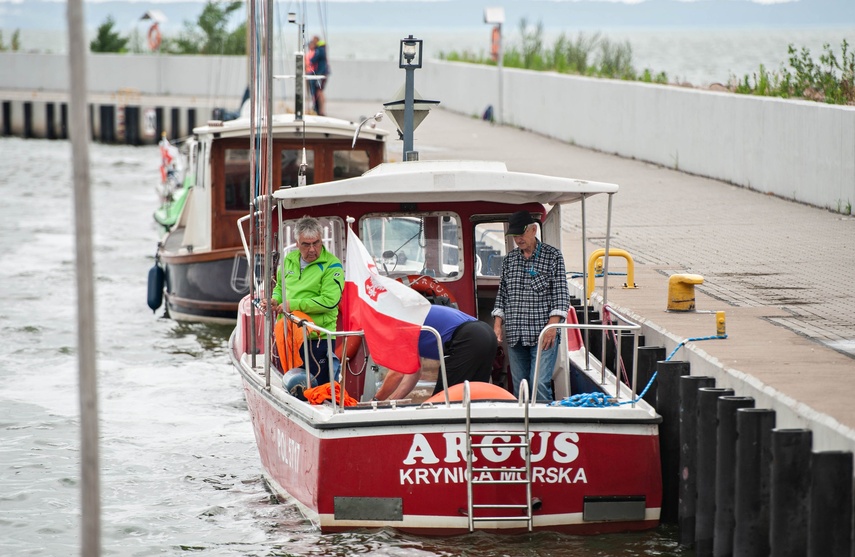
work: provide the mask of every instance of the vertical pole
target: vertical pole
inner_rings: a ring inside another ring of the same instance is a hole
[[[667,356],[665,347],[661,346],[644,346],[638,348],[637,357],[638,361],[637,368],[639,393],[643,392],[650,382],[656,369],[656,362],[664,360]],[[642,398],[652,406],[656,407],[656,398],[657,386],[655,380]]]
[[[772,458],[770,508],[771,508],[770,531],[771,557],[801,557],[807,554],[807,547],[810,483],[810,468],[812,437],[811,429],[774,429],[772,433]]]
[[[715,484],[718,422],[717,417],[718,399],[723,396],[734,396],[734,390],[729,388],[711,388],[699,388],[698,397],[697,461],[696,481],[697,491],[695,533],[695,557],[712,557],[715,513]]]
[[[768,557],[770,550],[769,533],[770,507],[771,432],[774,428],[776,415],[774,410],[762,408],[745,408],[737,411],[737,438],[736,481],[734,514],[735,522],[733,553],[735,557]]]
[[[253,296],[257,296],[255,289],[257,283],[256,262],[255,258],[258,240],[258,235],[256,213],[258,202],[256,172],[258,163],[257,156],[257,94],[257,49],[256,0],[248,0],[248,19],[247,40],[249,87],[249,105],[250,123],[249,127],[250,147],[250,167],[249,198],[250,202],[249,237],[249,258],[247,262],[250,274],[250,292]],[[257,363],[256,356],[260,349],[257,340],[255,304],[250,304],[250,333],[252,354],[251,359],[251,364],[254,369]],[[267,302],[268,311],[271,311],[269,285],[265,285],[260,293]],[[265,357],[269,358],[270,354],[267,342],[264,343]]]
[[[657,411],[662,417],[662,422],[660,426],[660,453],[661,457],[663,496],[660,518],[665,523],[677,523],[678,519],[680,438],[679,429],[679,410],[680,406],[679,391],[679,377],[690,374],[690,363],[682,361],[661,361],[657,363],[659,386],[657,394]]]
[[[74,199],[78,309],[77,313],[79,384],[81,421],[81,512],[82,516],[81,555],[88,557],[98,557],[101,553],[100,535],[101,529],[100,510],[99,442],[95,325],[95,306],[90,178],[87,118],[86,61],[88,46],[85,38],[83,4],[82,0],[68,0],[68,15],[71,135],[73,176],[75,194]]]
[[[403,161],[410,161],[410,154],[413,150],[413,143],[414,95],[414,68],[406,67],[405,90],[404,132],[403,143]]]
[[[850,557],[852,544],[852,532],[853,456],[850,451],[823,451],[812,454],[811,471],[811,486],[807,557]]]
[[[715,383],[715,378],[706,376],[689,376],[680,376],[679,385],[680,400],[679,407],[679,469],[678,512],[679,540],[680,545],[691,548],[694,544],[695,536],[697,496],[697,454],[699,445],[698,434],[698,400],[700,388],[714,387]]]
[[[729,557],[733,555],[734,508],[736,464],[736,445],[737,433],[736,414],[738,409],[743,408],[753,407],[755,402],[752,397],[730,396],[723,396],[718,399],[718,421],[716,455],[716,473],[715,486],[716,494],[713,549],[713,557]]]
[[[266,122],[265,139],[265,177],[263,187],[263,192],[266,202],[261,205],[264,212],[262,222],[266,223],[265,229],[264,252],[264,266],[265,288],[269,288],[270,279],[273,275],[272,260],[272,250],[273,244],[271,219],[273,218],[272,209],[273,202],[272,193],[273,183],[272,161],[273,139],[273,27],[273,0],[266,0],[265,35],[266,59],[264,78],[266,79],[266,104],[264,112],[264,117]],[[266,320],[265,339],[270,353],[269,341],[273,331],[272,312],[268,312],[271,317]],[[270,357],[265,357],[265,387],[270,390]],[[285,300],[285,294],[283,285],[283,303]],[[308,376],[308,362],[306,366]]]
[[[499,124],[504,124],[503,95],[503,48],[502,25],[498,23],[499,35],[499,44],[497,66],[498,70],[498,108],[496,118]]]

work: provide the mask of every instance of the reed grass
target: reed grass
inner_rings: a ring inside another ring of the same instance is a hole
[[[758,71],[750,76],[746,75],[741,79],[732,76],[728,85],[729,89],[735,93],[786,98],[794,98],[834,104],[855,104],[855,53],[850,51],[848,42],[843,39],[839,58],[828,43],[824,44],[822,53],[816,61],[807,48],[796,49],[792,44],[788,45],[788,58],[789,66],[782,65],[779,71],[769,71],[762,64]]]
[[[632,48],[628,41],[620,42],[612,41],[598,33],[587,35],[581,32],[574,38],[564,33],[559,36],[552,45],[545,44],[543,37],[543,25],[541,21],[531,26],[526,18],[522,18],[519,23],[520,41],[509,45],[504,51],[502,59],[504,67],[508,67],[625,80],[633,80],[664,84],[668,83],[667,75],[663,72],[654,72],[648,68],[638,73],[632,63]],[[440,52],[440,59],[480,64],[497,65],[492,58],[481,53],[451,51],[447,53]]]

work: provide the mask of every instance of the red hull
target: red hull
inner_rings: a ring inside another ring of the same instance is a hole
[[[245,381],[245,391],[264,469],[273,487],[295,497],[324,531],[340,531],[363,527],[394,527],[403,531],[434,535],[457,534],[468,531],[464,423],[375,425],[368,419],[353,427],[323,429],[310,426],[301,416],[283,413],[272,400]],[[653,424],[536,423],[531,423],[532,447],[532,499],[541,503],[533,518],[534,529],[586,534],[645,529],[657,526],[661,501],[661,485],[657,426]],[[476,502],[491,504],[525,504],[525,488],[519,485],[491,484],[473,486]],[[517,467],[523,465],[520,448],[477,448],[475,467]],[[511,533],[528,529],[525,520],[479,523],[477,528]],[[613,516],[604,520],[591,519],[586,511],[586,499],[590,509],[599,504],[628,517]],[[484,424],[484,430],[508,430],[506,424]],[[489,516],[518,514],[490,509]],[[368,417],[371,410],[356,410]],[[514,473],[497,474],[512,479]],[[474,515],[486,516],[481,508]],[[509,436],[498,441],[514,441]]]

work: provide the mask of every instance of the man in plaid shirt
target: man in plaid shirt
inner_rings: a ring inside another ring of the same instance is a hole
[[[499,342],[507,341],[514,393],[518,395],[521,380],[526,379],[532,392],[539,334],[547,324],[564,322],[570,305],[570,301],[563,257],[558,249],[540,242],[536,237],[537,224],[528,211],[518,211],[510,216],[507,234],[512,236],[517,248],[511,251],[503,261],[501,278],[493,312],[495,333]],[[550,329],[545,333],[541,343],[542,350],[537,389],[537,400],[545,402],[553,400],[551,381],[560,342],[560,333],[558,329]]]

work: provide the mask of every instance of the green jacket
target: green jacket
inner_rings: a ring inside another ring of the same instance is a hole
[[[284,282],[286,295],[292,311],[300,310],[310,316],[315,324],[328,330],[335,330],[344,284],[344,270],[338,258],[324,248],[318,258],[300,271],[300,250],[294,250],[285,256],[283,264],[277,269],[277,280],[271,296],[277,303],[282,303],[282,280],[283,266],[285,277]]]

